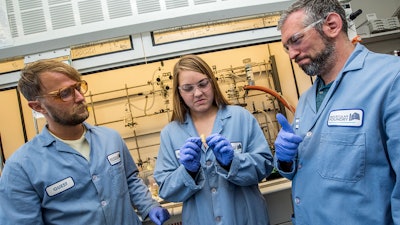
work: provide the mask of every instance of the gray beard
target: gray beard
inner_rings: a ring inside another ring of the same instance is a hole
[[[306,65],[302,65],[301,68],[307,75],[312,76],[320,75],[324,74],[328,71],[327,70],[331,68],[334,62],[334,53],[335,49],[333,43],[332,43],[327,40],[324,41],[326,46],[324,50],[322,51],[316,56],[311,59],[311,63]]]

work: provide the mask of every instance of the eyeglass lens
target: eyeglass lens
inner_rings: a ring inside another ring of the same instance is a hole
[[[72,86],[61,89],[60,89],[58,94],[61,100],[66,101],[67,101],[71,100],[75,98],[75,90],[79,91],[81,94],[85,94],[87,92],[88,88],[87,82],[85,81],[81,81],[83,82],[79,82]]]

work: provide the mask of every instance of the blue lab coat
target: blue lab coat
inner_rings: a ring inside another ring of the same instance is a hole
[[[63,142],[55,138],[45,127],[41,133],[14,153],[7,161],[0,180],[0,225],[30,224],[73,225],[83,224],[110,225],[122,224],[127,225],[138,225],[142,223],[134,210],[133,205],[143,217],[147,216],[151,208],[158,206],[160,204],[151,198],[151,193],[138,176],[138,170],[124,142],[116,131],[103,127],[91,126],[85,122],[86,132],[85,136],[91,148],[90,163],[79,153]]]
[[[296,110],[293,126],[296,134],[302,136],[305,140],[298,146],[298,154],[291,172],[286,173],[280,170],[282,175],[292,180],[292,194],[295,218],[292,222],[296,225],[385,225],[400,224],[400,88],[400,57],[373,53],[359,43],[330,88],[318,111],[316,111],[316,88],[318,81],[305,93],[301,97]]]
[[[201,154],[201,168],[194,180],[179,162],[179,148],[184,145],[187,138],[199,136],[189,115],[186,116],[186,121],[182,124],[176,121],[170,123],[161,131],[161,143],[154,173],[155,178],[160,186],[159,194],[163,199],[173,202],[183,202],[182,222],[186,225],[214,224],[235,225],[264,225],[269,224],[266,203],[258,187],[258,183],[270,174],[273,168],[273,159],[268,144],[258,123],[252,114],[242,107],[236,106],[228,106],[219,110],[211,133],[220,133],[230,141],[235,150],[234,157],[229,171],[222,168],[216,160],[212,150],[203,148]]]

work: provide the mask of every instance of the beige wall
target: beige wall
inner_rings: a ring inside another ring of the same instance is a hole
[[[2,142],[3,152],[6,159],[22,144],[25,142],[20,113],[16,89],[13,89],[0,92],[0,100],[2,107],[0,118],[0,133]]]

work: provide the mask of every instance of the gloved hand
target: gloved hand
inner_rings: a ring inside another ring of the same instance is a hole
[[[192,137],[187,139],[185,144],[180,148],[180,158],[179,160],[181,164],[183,164],[186,169],[191,172],[196,172],[198,171],[200,167],[201,149],[201,139],[198,137]]]
[[[159,206],[152,208],[149,213],[149,217],[155,224],[160,225],[161,225],[170,218],[170,215],[167,209],[163,208]]]
[[[282,127],[280,131],[279,132],[274,144],[275,144],[275,152],[276,156],[279,161],[287,162],[291,162],[297,153],[297,149],[299,144],[303,139],[299,136],[295,134],[291,126],[287,120],[282,114],[278,113],[276,116],[277,120],[281,126]]]
[[[213,134],[206,138],[207,145],[211,148],[212,148],[215,156],[218,161],[222,166],[226,166],[230,165],[234,156],[234,150],[230,142],[223,136],[219,134]]]

